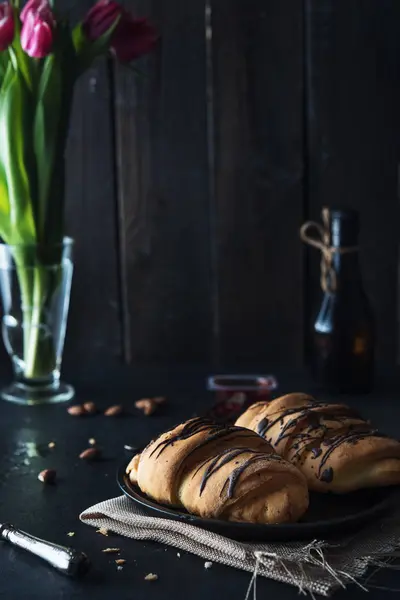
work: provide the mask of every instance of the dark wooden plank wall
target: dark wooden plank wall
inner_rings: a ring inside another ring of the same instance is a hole
[[[390,0],[305,0],[305,50],[307,125],[307,187],[306,194],[308,213],[312,218],[318,218],[323,204],[357,208],[361,215],[361,262],[366,288],[373,304],[377,322],[378,344],[377,348],[378,362],[387,367],[395,365],[399,331],[397,323],[397,289],[399,225],[398,182],[399,141],[400,43],[397,25],[400,21],[400,3]],[[317,257],[315,251],[310,251],[313,258],[310,266],[308,308],[314,307],[319,294]]]
[[[121,331],[117,236],[117,215],[115,191],[115,175],[113,149],[113,119],[111,109],[112,90],[110,85],[109,70],[106,58],[97,62],[79,81],[76,88],[67,154],[67,232],[76,240],[74,277],[72,289],[70,315],[66,341],[66,355],[79,360],[82,365],[89,360],[98,363],[121,357]],[[70,13],[73,20],[81,19],[92,2],[88,0],[77,3],[72,0],[66,0],[64,6]]]
[[[133,0],[126,5],[138,14],[148,15],[160,30],[161,40],[157,52],[140,64],[146,76],[135,79],[129,71],[117,67],[115,82],[115,99],[118,153],[120,228],[120,245],[124,283],[123,292],[125,355],[128,361],[177,360],[205,361],[209,359],[211,347],[211,289],[209,247],[209,198],[207,136],[204,0],[181,1]]]
[[[303,353],[303,331],[302,260],[297,233],[303,217],[303,73],[302,56],[303,40],[302,5],[296,0],[285,2],[266,2],[262,0],[216,0],[212,5],[213,17],[215,153],[215,197],[219,323],[221,358],[228,362],[289,363],[300,364]]]
[[[305,218],[317,218],[322,204],[342,204],[362,210],[362,266],[379,322],[379,361],[387,366],[395,363],[399,330],[396,319],[398,222],[397,178],[399,150],[399,40],[400,5],[394,0],[288,0],[284,3],[273,0],[128,0],[125,5],[139,15],[148,15],[159,29],[162,39],[156,52],[139,63],[143,77],[102,61],[79,83],[69,149],[69,221],[71,234],[77,237],[77,262],[67,348],[70,356],[79,352],[100,362],[125,359],[129,364],[178,361],[209,362],[220,367],[246,363],[295,366],[303,363],[307,323],[318,295],[318,257],[301,246],[297,231]]]

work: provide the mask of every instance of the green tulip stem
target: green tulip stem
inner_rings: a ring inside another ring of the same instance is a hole
[[[22,319],[23,333],[24,355],[25,353],[25,349],[29,347],[30,332],[32,309],[31,269],[22,264],[23,265],[17,265],[17,273],[21,295],[21,303]]]
[[[31,295],[32,301],[30,314],[26,314],[25,328],[29,331],[24,341],[25,345],[24,350],[24,364],[25,362],[24,375],[25,379],[31,379],[48,378],[52,373],[55,368],[56,364],[55,352],[52,333],[47,316],[47,303],[52,299],[52,292],[47,270],[44,266],[38,265],[33,268],[33,290]]]

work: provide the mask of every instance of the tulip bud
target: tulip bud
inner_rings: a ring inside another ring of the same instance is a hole
[[[14,38],[15,28],[13,9],[9,3],[0,3],[0,51],[3,51],[9,47],[12,43]]]
[[[119,60],[123,62],[129,62],[152,50],[157,39],[157,35],[155,29],[144,19],[139,19],[135,18],[125,10],[114,0],[99,0],[88,13],[83,23],[83,32],[90,41],[95,41],[109,30],[119,17],[119,21],[111,37],[110,45],[112,50]]]
[[[44,17],[46,21],[52,22],[53,27],[55,24],[54,17],[52,13],[50,5],[48,0],[28,0],[20,14],[20,19],[22,23],[24,23],[29,13],[40,14]]]
[[[29,0],[25,7],[21,13],[21,20],[23,23],[21,34],[21,46],[28,55],[35,58],[43,58],[50,54],[53,46],[53,30],[55,26],[55,20],[49,4],[47,0]]]
[[[30,56],[36,58],[43,58],[47,56],[51,53],[53,42],[53,32],[51,24],[42,19],[39,14],[29,13],[23,25],[21,33],[21,45],[24,51]]]
[[[82,26],[86,37],[91,41],[95,41],[110,29],[117,19],[121,14],[123,10],[119,4],[113,0],[99,0],[88,12]]]
[[[158,39],[158,35],[154,27],[144,18],[136,18],[126,12],[123,19],[122,17],[115,31],[111,41],[111,49],[119,61],[125,63],[133,61],[143,55],[150,53],[154,48]]]

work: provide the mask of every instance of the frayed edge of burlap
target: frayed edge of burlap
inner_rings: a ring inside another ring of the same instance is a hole
[[[284,559],[277,553],[261,551],[255,551],[254,555],[256,559],[255,567],[246,593],[245,600],[257,600],[257,577],[261,575],[266,576],[273,569],[275,578],[289,583],[298,589],[299,594],[307,596],[315,600],[316,595],[329,596],[339,588],[346,589],[349,584],[353,584],[366,592],[373,588],[396,592],[400,590],[386,587],[375,586],[372,582],[373,577],[382,569],[400,570],[400,564],[392,564],[400,558],[400,550],[395,549],[385,552],[370,553],[353,559],[353,574],[334,565],[331,559],[331,553],[333,549],[342,547],[341,544],[335,545],[322,541],[314,540],[306,545],[301,551],[297,550],[293,552],[293,556]],[[367,577],[363,577],[370,567],[374,567]],[[313,580],[311,568],[315,568],[315,580]],[[396,546],[400,549],[400,537]],[[279,577],[277,571],[282,573],[283,577]],[[327,580],[322,582],[322,577]]]

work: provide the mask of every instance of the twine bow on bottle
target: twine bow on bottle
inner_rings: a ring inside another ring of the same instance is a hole
[[[307,244],[317,249],[321,252],[321,271],[320,280],[322,291],[330,293],[334,293],[337,288],[337,275],[333,263],[333,258],[334,254],[344,254],[358,251],[358,246],[352,247],[331,246],[330,223],[330,213],[328,208],[322,209],[322,224],[312,221],[305,222],[300,229],[300,238]],[[314,229],[318,232],[317,236],[310,235],[310,231]]]

